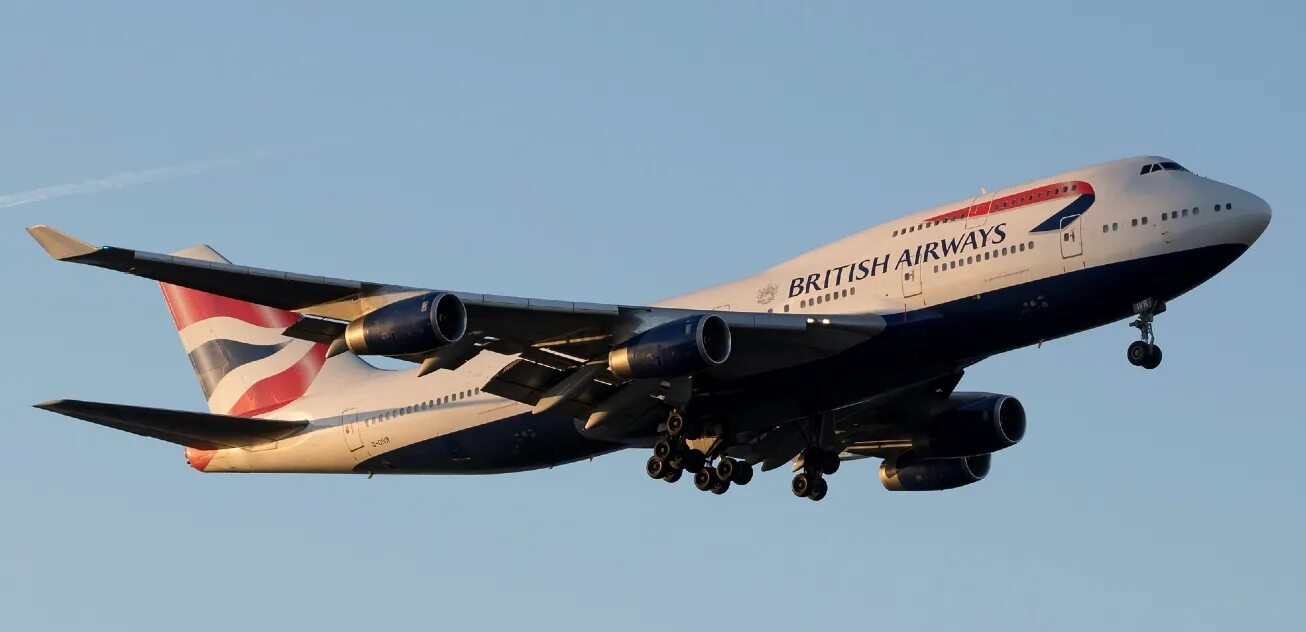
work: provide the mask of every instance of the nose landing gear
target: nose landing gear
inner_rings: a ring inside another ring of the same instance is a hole
[[[1127,350],[1127,359],[1132,365],[1142,367],[1148,370],[1157,368],[1162,360],[1162,352],[1160,347],[1156,345],[1153,324],[1154,317],[1165,311],[1166,307],[1164,302],[1149,298],[1134,305],[1134,311],[1139,317],[1129,325],[1139,329],[1141,339],[1130,344]]]

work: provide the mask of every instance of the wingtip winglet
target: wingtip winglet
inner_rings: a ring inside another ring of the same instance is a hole
[[[67,260],[94,253],[99,249],[61,231],[45,225],[36,225],[26,228],[28,232],[49,255],[58,260]]]

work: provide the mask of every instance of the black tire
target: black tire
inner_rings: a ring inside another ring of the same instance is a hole
[[[659,479],[665,475],[667,466],[665,461],[655,456],[651,456],[646,463],[646,472],[650,478]]]
[[[1161,364],[1162,358],[1162,352],[1160,346],[1152,345],[1150,350],[1151,352],[1145,361],[1140,365],[1144,368],[1150,370],[1157,368]]]
[[[725,457],[720,459],[716,467],[716,472],[719,479],[723,481],[733,481],[738,463],[738,462],[728,457]]]
[[[731,482],[728,480],[721,480],[709,490],[716,495],[721,495],[727,492],[731,486]]]
[[[1127,349],[1127,358],[1130,363],[1135,366],[1144,366],[1151,354],[1151,350],[1154,346],[1140,340],[1130,344]]]
[[[822,465],[822,473],[831,475],[836,473],[840,466],[840,461],[838,453],[834,452],[826,452],[824,462]]]
[[[666,472],[663,476],[663,480],[669,483],[674,483],[679,481],[682,477],[684,470],[677,467],[668,467]]]
[[[704,467],[697,471],[694,478],[694,483],[695,487],[702,491],[708,491],[714,487],[719,481],[713,468],[708,467]]]
[[[737,465],[732,478],[732,482],[739,485],[747,485],[753,479],[754,469],[752,465],[741,460]]]
[[[822,478],[816,478],[812,484],[813,486],[807,497],[811,500],[816,501],[822,500],[828,494],[828,483]]]
[[[806,497],[811,493],[813,486],[813,481],[818,478],[806,472],[802,472],[795,476],[791,484],[791,490],[795,496],[802,497]]]
[[[681,461],[683,468],[689,471],[697,471],[703,469],[706,463],[706,458],[702,451],[692,449],[687,451],[681,456]]]
[[[670,440],[664,438],[658,441],[653,448],[653,455],[661,459],[666,460],[673,454],[673,446]]]
[[[678,412],[672,412],[668,417],[666,424],[668,435],[672,437],[678,437],[683,436],[686,424],[683,416]]]

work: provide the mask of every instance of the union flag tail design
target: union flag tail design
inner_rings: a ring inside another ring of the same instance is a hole
[[[302,318],[297,314],[168,284],[160,283],[163,294],[207,400],[210,413],[252,417],[276,410],[303,396],[321,371],[326,359],[327,345],[286,337],[281,333]],[[207,246],[196,246],[172,254],[193,259],[227,263],[226,259]]]

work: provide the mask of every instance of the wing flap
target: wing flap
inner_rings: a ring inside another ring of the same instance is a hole
[[[55,400],[35,405],[35,407],[108,427],[189,447],[208,449],[249,446],[278,440],[293,434],[306,426],[308,422],[245,418],[231,416],[75,400]]]

